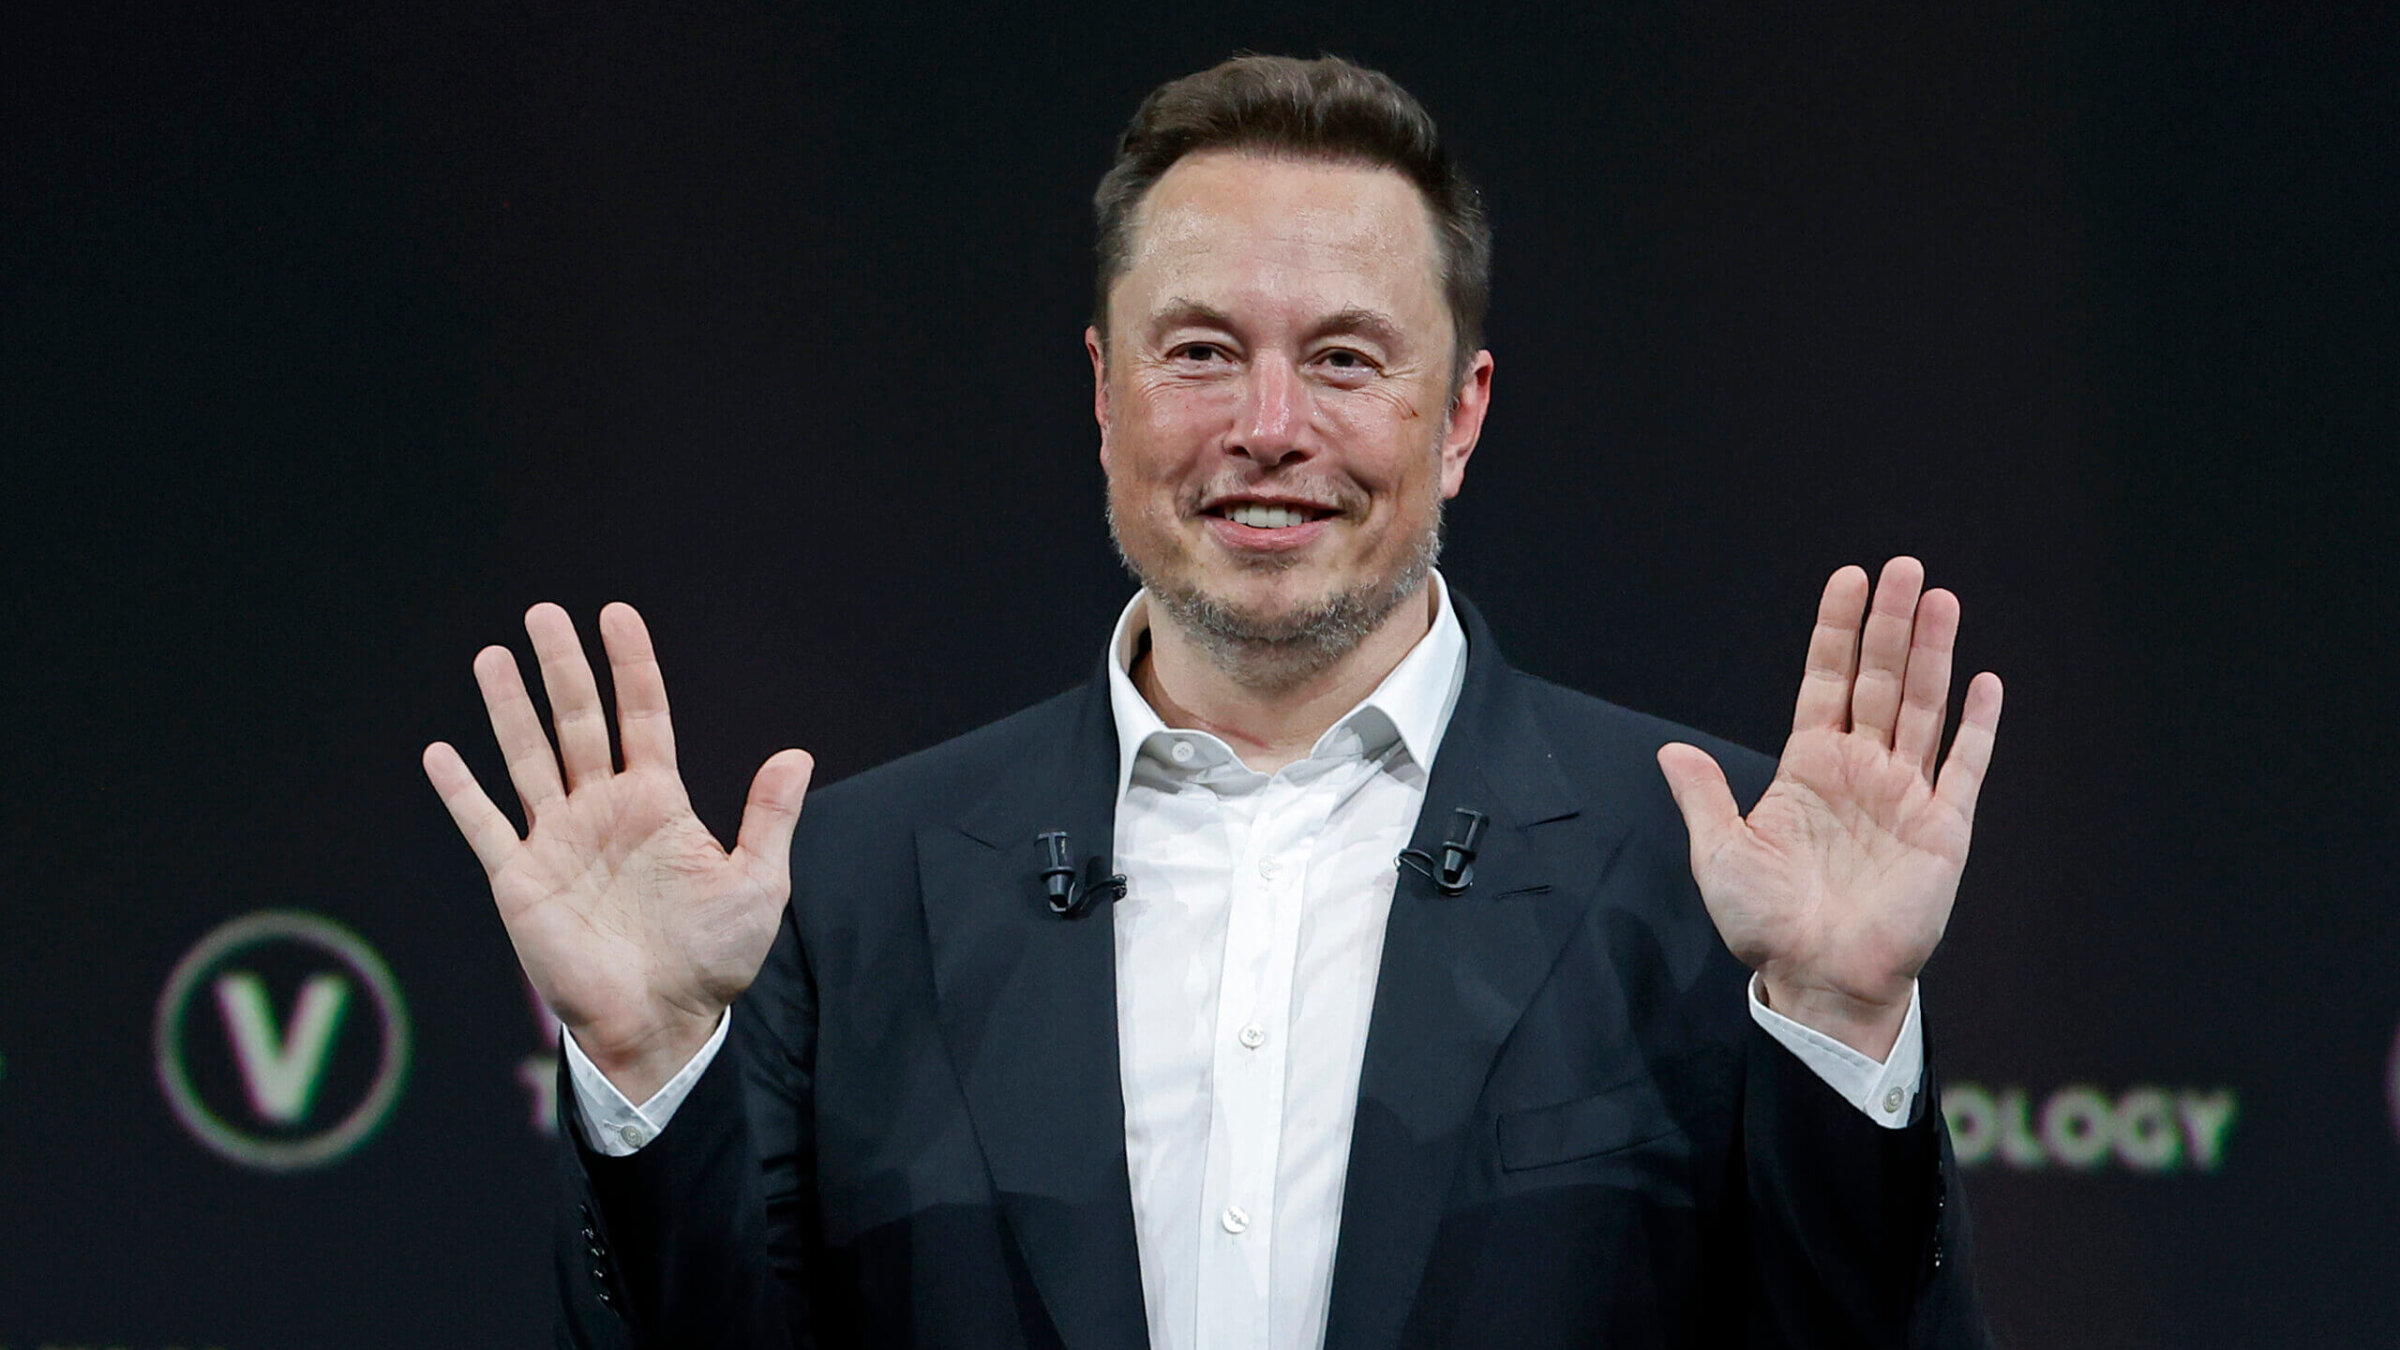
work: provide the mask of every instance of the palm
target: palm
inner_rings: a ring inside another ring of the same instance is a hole
[[[731,1001],[766,950],[785,891],[775,878],[759,877],[737,865],[689,809],[679,782],[667,775],[628,773],[577,791],[561,809],[541,817],[522,848],[490,880],[500,914],[537,987],[550,990],[550,1005],[571,1025],[593,1024],[651,994],[694,1011]],[[553,966],[553,953],[569,959]]]
[[[754,977],[771,943],[789,886],[786,853],[810,764],[800,751],[784,751],[761,768],[735,849],[729,853],[695,816],[677,771],[663,688],[642,622],[629,607],[614,606],[601,617],[618,689],[623,768],[613,764],[598,694],[570,620],[554,606],[537,606],[528,616],[559,731],[555,757],[511,655],[497,647],[478,654],[476,674],[531,827],[522,840],[447,744],[428,748],[426,770],[485,867],[499,913],[533,985],[596,1058],[632,1055],[675,1030],[712,1026],[718,1014]]]
[[[1936,774],[1958,612],[1947,591],[1918,594],[1923,575],[1912,559],[1897,559],[1887,568],[1869,615],[1864,572],[1844,568],[1827,586],[1791,735],[1771,785],[1745,818],[1738,814],[1715,762],[1693,746],[1667,746],[1659,756],[1693,834],[1692,866],[1704,900],[1730,950],[1774,987],[1864,1010],[1905,1004],[1909,985],[1942,936],[1967,855],[1975,797],[1990,753],[2000,703],[1998,679],[1986,673],[1971,683],[1956,747]]]

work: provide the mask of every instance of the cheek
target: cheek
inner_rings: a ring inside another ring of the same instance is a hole
[[[1233,420],[1241,402],[1239,394],[1231,388],[1230,382],[1219,381],[1208,383],[1168,383],[1141,391],[1138,397],[1138,418],[1147,436],[1155,443],[1180,445],[1205,441],[1224,431]]]
[[[1445,496],[1454,490],[1449,466],[1443,462],[1438,426],[1421,417],[1395,415],[1390,401],[1361,394],[1359,398],[1330,409],[1320,423],[1329,441],[1348,448],[1340,462],[1346,475],[1370,492],[1412,496],[1421,492],[1438,492]]]
[[[1177,514],[1181,480],[1168,458],[1159,453],[1157,445],[1126,426],[1119,426],[1104,457],[1106,492],[1112,509],[1120,521],[1136,524],[1167,521]]]
[[[1364,446],[1391,447],[1396,460],[1403,450],[1412,452],[1438,440],[1437,420],[1424,417],[1423,408],[1430,406],[1412,381],[1392,380],[1327,395],[1319,399],[1316,421],[1329,431],[1337,431],[1352,443]]]
[[[1376,414],[1390,425],[1404,431],[1420,423],[1425,402],[1413,380],[1405,379],[1375,384],[1358,391],[1360,404],[1376,409]]]
[[[1103,449],[1112,474],[1162,483],[1202,472],[1208,448],[1214,444],[1225,415],[1214,404],[1222,401],[1215,391],[1180,388],[1165,390],[1140,390],[1124,404]]]

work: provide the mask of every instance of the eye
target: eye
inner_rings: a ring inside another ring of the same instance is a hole
[[[1226,353],[1214,344],[1202,342],[1191,342],[1172,348],[1169,354],[1171,359],[1190,362],[1205,363],[1217,362],[1225,359]]]
[[[1325,351],[1318,359],[1320,364],[1338,373],[1345,374],[1361,374],[1371,372],[1375,367],[1365,355],[1352,349],[1336,348]]]

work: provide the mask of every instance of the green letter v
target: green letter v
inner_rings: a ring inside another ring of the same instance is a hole
[[[302,986],[288,1031],[279,1036],[262,980],[250,971],[230,971],[216,979],[214,989],[253,1109],[265,1121],[289,1126],[303,1119],[322,1079],[326,1057],[348,1002],[349,982],[339,974],[323,973],[313,976]]]

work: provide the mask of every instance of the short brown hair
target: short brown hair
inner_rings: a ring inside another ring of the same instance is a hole
[[[1245,149],[1377,166],[1399,171],[1417,187],[1431,210],[1441,251],[1442,283],[1454,326],[1457,372],[1462,376],[1469,356],[1480,348],[1489,291],[1491,232],[1479,193],[1448,154],[1435,123],[1419,102],[1389,76],[1331,56],[1310,61],[1278,56],[1244,55],[1157,87],[1145,98],[1121,137],[1115,161],[1094,192],[1096,275],[1093,325],[1107,336],[1109,291],[1128,268],[1132,217],[1145,194],[1180,158],[1208,149]]]

